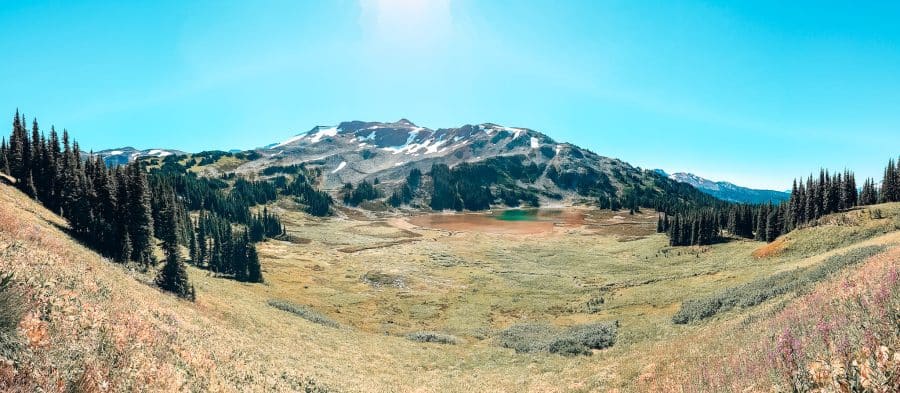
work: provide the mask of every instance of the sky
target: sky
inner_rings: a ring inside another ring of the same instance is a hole
[[[406,117],[422,127],[437,128],[489,122],[532,129],[644,168],[682,171],[755,188],[789,189],[791,180],[824,168],[856,170],[857,177],[879,176],[887,160],[900,152],[900,2],[757,1],[743,2],[656,1],[396,0],[268,1],[157,1],[37,1],[0,3],[0,114],[5,110],[10,122],[17,107],[48,131],[50,125],[68,129],[86,151],[129,146],[140,148],[172,148],[187,151],[246,149],[277,142],[318,125],[334,125],[347,120],[392,121]]]

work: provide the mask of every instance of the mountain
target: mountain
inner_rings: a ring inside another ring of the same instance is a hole
[[[507,205],[516,206],[518,200],[544,204],[600,203],[624,206],[631,204],[653,207],[683,203],[714,203],[711,198],[653,172],[634,167],[621,160],[602,156],[569,143],[559,143],[548,136],[532,129],[486,123],[449,128],[432,129],[419,126],[405,118],[394,122],[350,121],[331,126],[318,126],[280,142],[270,144],[256,150],[254,156],[228,172],[257,175],[267,168],[301,164],[318,169],[320,175],[319,186],[335,193],[347,183],[357,184],[364,180],[373,183],[377,179],[384,196],[401,187],[413,168],[429,175],[434,165],[445,165],[452,170],[447,175],[453,189],[462,191],[448,197],[465,201],[474,193],[485,193],[485,187],[490,189],[484,197],[494,204],[501,198]],[[420,196],[421,203],[434,195]]]
[[[182,155],[186,153],[177,150],[167,149],[151,149],[139,150],[132,147],[123,147],[121,148],[104,150],[92,153],[95,155],[99,155],[108,166],[126,164],[139,158],[152,157],[162,158],[171,155]]]
[[[285,172],[280,169],[301,165],[316,172],[316,187],[328,191],[335,198],[343,197],[348,183],[358,187],[364,181],[377,186],[375,192],[363,199],[388,202],[387,197],[404,188],[407,178],[414,169],[426,175],[425,181],[429,186],[414,190],[402,204],[420,208],[483,210],[493,206],[598,204],[602,207],[644,207],[659,208],[685,205],[713,205],[717,201],[691,187],[651,171],[635,167],[621,160],[602,156],[569,143],[561,143],[536,130],[486,123],[449,128],[432,129],[420,126],[406,119],[393,122],[349,121],[329,126],[318,126],[280,142],[267,145],[250,152],[207,152],[188,155],[180,151],[160,149],[138,150],[129,147],[98,152],[109,165],[145,158],[179,162],[186,167],[196,166],[198,174],[213,177],[234,173],[253,177],[274,178]],[[433,183],[448,184],[441,195],[435,197]],[[435,165],[448,168],[436,180],[431,172]],[[435,199],[446,199],[446,204],[434,203]]]
[[[790,193],[778,191],[770,190],[753,189],[736,185],[732,183],[723,181],[713,181],[693,174],[680,172],[679,173],[669,174],[661,170],[655,170],[660,174],[678,182],[689,184],[701,191],[722,200],[734,202],[749,203],[765,203],[769,202],[778,203],[786,200],[790,198]]]

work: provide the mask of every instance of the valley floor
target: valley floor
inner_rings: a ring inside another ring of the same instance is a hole
[[[649,211],[633,215],[581,208],[567,212],[578,219],[538,223],[514,222],[486,226],[421,217],[362,217],[314,219],[287,208],[280,211],[291,239],[259,244],[266,284],[247,284],[215,277],[200,269],[189,269],[198,295],[196,304],[179,301],[148,284],[148,275],[108,262],[66,237],[61,220],[6,185],[0,188],[0,272],[14,272],[30,307],[19,327],[23,337],[15,362],[0,366],[0,382],[20,391],[32,391],[37,385],[56,392],[79,386],[82,390],[289,391],[319,388],[337,391],[543,391],[765,391],[784,380],[760,366],[756,372],[704,374],[711,364],[743,364],[734,354],[747,354],[748,361],[765,362],[756,348],[772,336],[771,329],[803,324],[815,315],[798,311],[814,301],[806,296],[834,297],[843,279],[874,286],[873,279],[898,264],[900,250],[896,247],[866,261],[862,268],[818,285],[804,296],[786,295],[758,306],[729,311],[703,322],[677,326],[670,320],[683,302],[794,268],[817,265],[827,258],[865,245],[900,245],[899,204],[881,206],[885,219],[868,219],[862,210],[845,213],[850,219],[790,233],[776,246],[737,240],[702,248],[668,247],[665,236],[655,233],[656,213]],[[499,344],[498,333],[516,324],[545,323],[558,326],[619,321],[616,345],[588,356],[567,357],[548,353],[518,353]],[[420,343],[405,338],[415,332],[438,332],[457,344]],[[888,289],[892,300],[898,297],[896,284]],[[897,351],[896,341],[887,343],[889,351]]]

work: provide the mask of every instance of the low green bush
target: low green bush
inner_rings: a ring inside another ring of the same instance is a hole
[[[570,338],[560,338],[550,343],[548,347],[548,352],[565,356],[574,356],[581,355],[590,356],[592,353],[590,349],[579,342]]]
[[[303,306],[280,300],[269,300],[268,303],[271,306],[283,311],[289,312],[309,321],[315,323],[325,326],[336,328],[340,327],[339,323],[316,311]]]
[[[610,323],[595,323],[575,326],[560,329],[547,324],[520,324],[514,325],[501,332],[498,338],[501,346],[513,349],[520,353],[546,352],[569,356],[580,355],[591,355],[591,350],[608,348],[615,344],[617,334],[618,322]]]
[[[743,285],[726,289],[718,293],[705,298],[686,300],[671,320],[676,324],[684,324],[705,319],[736,307],[749,307],[757,305],[769,299],[794,291],[801,289],[824,279],[848,266],[859,263],[872,256],[884,251],[886,246],[868,246],[855,249],[843,254],[830,257],[818,265],[779,273],[769,277],[761,278]]]
[[[0,274],[0,357],[10,359],[18,346],[17,328],[25,310],[24,302],[18,291],[13,287],[12,274]]]
[[[433,343],[455,345],[462,341],[458,338],[451,335],[429,331],[424,331],[420,332],[414,332],[406,335],[406,338],[412,341],[427,343]]]

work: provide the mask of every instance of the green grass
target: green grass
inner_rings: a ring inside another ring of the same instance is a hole
[[[682,303],[681,309],[673,316],[672,321],[677,324],[684,324],[708,318],[736,307],[744,308],[757,305],[772,298],[810,286],[849,266],[857,264],[872,256],[884,251],[886,247],[882,245],[857,248],[843,254],[831,256],[819,265],[787,271],[763,278],[735,287],[728,288],[714,295],[702,298],[689,300]]]
[[[814,226],[790,233],[784,236],[785,243],[784,254],[795,257],[805,257],[847,246],[900,229],[900,203],[888,203],[855,209],[847,212],[837,213],[821,218],[815,222]]]

